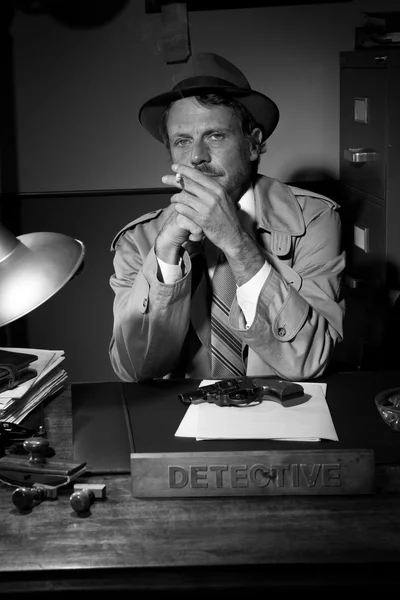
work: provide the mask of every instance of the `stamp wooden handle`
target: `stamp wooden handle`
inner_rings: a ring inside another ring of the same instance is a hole
[[[22,511],[31,509],[41,503],[44,497],[42,490],[32,487],[33,488],[25,487],[19,487],[12,493],[12,499],[13,503],[18,509]]]
[[[76,512],[80,513],[88,511],[94,499],[94,494],[92,490],[87,489],[84,489],[73,492],[70,498],[70,502],[72,507]]]

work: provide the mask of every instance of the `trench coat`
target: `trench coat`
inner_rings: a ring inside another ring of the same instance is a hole
[[[340,342],[343,336],[344,302],[341,296],[341,281],[345,263],[345,253],[341,248],[341,222],[337,203],[322,195],[288,185],[259,174],[254,184],[257,242],[265,257],[272,267],[259,295],[254,320],[248,328],[236,299],[232,304],[229,320],[231,328],[241,340],[247,376],[276,376],[294,381],[306,380],[321,376],[327,367],[336,344]],[[183,254],[183,277],[172,284],[163,284],[154,250],[154,242],[167,217],[164,208],[144,215],[128,224],[119,231],[112,242],[114,272],[109,281],[114,294],[113,309],[113,330],[109,348],[110,361],[115,372],[121,380],[135,382],[148,379],[177,377],[210,378],[210,288],[204,255],[188,245]]]

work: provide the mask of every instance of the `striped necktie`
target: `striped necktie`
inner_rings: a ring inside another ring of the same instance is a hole
[[[211,324],[211,373],[213,378],[229,378],[244,375],[245,373],[242,357],[242,345],[241,341],[232,331],[229,325],[229,314],[232,302],[236,293],[236,283],[228,262],[223,254],[216,267],[212,281]]]

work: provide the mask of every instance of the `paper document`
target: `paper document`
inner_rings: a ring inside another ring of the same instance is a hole
[[[270,439],[292,441],[319,441],[323,439],[339,441],[326,400],[326,383],[300,382],[304,389],[305,394],[310,395],[310,399],[305,403],[291,407],[284,407],[273,401],[264,401],[257,405],[243,408],[233,407],[221,407],[207,402],[195,405],[190,405],[175,434],[178,437],[194,437],[198,440],[217,439]],[[203,381],[201,385],[208,385],[216,381]]]
[[[0,393],[0,421],[7,421],[19,424],[40,402],[61,389],[67,379],[67,373],[60,365],[65,359],[64,351],[56,350],[48,350],[29,348],[3,348],[6,350],[22,353],[29,353],[37,355],[38,359],[30,363],[30,367],[37,372],[37,376],[23,383],[12,389]]]

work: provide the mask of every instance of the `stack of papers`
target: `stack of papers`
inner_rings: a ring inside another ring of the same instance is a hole
[[[30,368],[34,369],[37,373],[35,377],[17,386],[16,388],[0,393],[0,421],[5,421],[18,424],[38,405],[47,398],[62,389],[67,378],[67,372],[59,365],[65,360],[64,351],[35,349],[31,348],[3,348],[5,350],[22,353],[27,353],[36,355],[38,359],[30,363]]]
[[[215,439],[271,439],[275,440],[317,442],[323,439],[339,441],[326,400],[326,384],[320,383],[300,382],[309,398],[306,402],[292,407],[283,407],[279,403],[271,401],[264,401],[257,405],[243,408],[233,407],[221,407],[207,402],[195,405],[190,405],[175,434],[178,437],[194,437],[197,441]],[[208,385],[216,382],[212,381],[203,381],[201,385]]]

